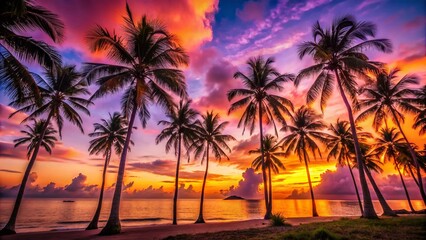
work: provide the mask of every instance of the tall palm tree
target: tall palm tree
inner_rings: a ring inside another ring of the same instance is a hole
[[[207,177],[208,173],[209,163],[209,153],[212,152],[216,159],[220,161],[223,156],[230,160],[225,151],[232,152],[227,143],[236,139],[232,136],[227,134],[223,134],[224,129],[228,124],[228,122],[220,122],[219,115],[211,111],[202,116],[202,121],[197,120],[194,125],[197,135],[196,139],[194,141],[191,145],[189,149],[192,152],[194,152],[194,157],[197,159],[201,157],[201,162],[206,161],[206,167],[202,187],[200,203],[199,215],[195,223],[205,223],[203,216],[203,212],[204,194]]]
[[[369,39],[375,37],[376,31],[376,25],[370,22],[357,21],[353,16],[345,16],[335,20],[330,28],[324,29],[317,20],[312,29],[313,41],[304,42],[299,47],[299,55],[300,59],[307,55],[311,55],[316,64],[300,71],[295,81],[296,87],[303,78],[316,75],[317,77],[307,94],[307,102],[309,103],[320,97],[321,108],[324,109],[334,89],[336,83],[347,111],[354,143],[357,161],[359,165],[359,174],[364,200],[364,206],[363,217],[370,218],[377,218],[371,198],[364,172],[361,153],[354,119],[350,102],[347,97],[347,93],[353,100],[357,92],[357,83],[355,79],[368,79],[367,71],[377,71],[377,63],[369,61],[368,57],[363,53],[365,49],[372,48],[385,52],[390,52],[392,47],[390,41],[386,39]]]
[[[109,119],[101,119],[101,123],[94,123],[94,131],[88,135],[93,138],[90,142],[89,153],[98,155],[98,154],[102,153],[105,159],[102,175],[102,181],[101,185],[100,194],[96,211],[93,218],[86,229],[86,230],[97,229],[102,206],[104,191],[106,174],[109,163],[114,150],[116,155],[120,155],[122,152],[126,137],[127,133],[127,124],[126,119],[117,112],[112,114],[114,115],[109,114]],[[133,144],[132,140],[130,144]]]
[[[420,128],[420,135],[422,135],[426,133],[426,85],[423,86],[423,87],[415,91],[416,102],[417,102],[420,108],[420,110],[415,119],[415,124],[414,122],[413,128]]]
[[[247,61],[248,69],[247,75],[239,71],[234,74],[234,77],[242,80],[244,88],[233,89],[228,92],[228,100],[231,101],[237,97],[243,97],[233,103],[230,106],[229,113],[241,108],[245,108],[237,127],[243,126],[243,135],[246,127],[250,127],[250,135],[253,132],[257,121],[259,125],[261,158],[265,165],[263,147],[262,143],[263,135],[263,123],[267,124],[272,123],[274,127],[276,135],[278,135],[275,119],[279,121],[282,125],[286,124],[284,114],[289,115],[293,107],[291,101],[276,94],[283,89],[282,84],[294,80],[293,74],[280,74],[272,65],[274,62],[273,58],[264,59],[260,55],[259,57],[251,58]],[[270,202],[268,198],[266,173],[263,165],[262,169],[264,188],[264,194],[266,209],[265,219],[269,219],[272,215]]]
[[[174,104],[171,92],[185,98],[186,94],[186,85],[182,71],[177,68],[188,63],[188,57],[178,44],[174,36],[167,31],[162,23],[156,20],[148,20],[146,16],[142,16],[140,20],[136,22],[128,4],[126,4],[126,15],[124,19],[124,36],[119,36],[103,27],[99,26],[89,33],[88,38],[92,51],[106,51],[109,58],[118,64],[85,63],[85,76],[89,83],[96,78],[99,89],[93,94],[92,99],[100,98],[124,89],[124,93],[121,101],[123,114],[129,119],[128,130],[121,156],[110,215],[107,223],[100,234],[104,235],[115,234],[121,231],[119,212],[125,167],[128,149],[136,115],[137,112],[144,128],[150,116],[148,108],[149,104],[156,103],[170,112]]]
[[[407,144],[399,131],[395,128],[389,128],[388,127],[380,129],[378,138],[376,138],[376,143],[375,147],[379,154],[384,157],[384,161],[393,161],[395,168],[398,172],[406,195],[409,206],[412,212],[416,212],[415,211],[411,203],[410,197],[408,192],[400,169],[401,167],[401,162],[403,158],[402,156],[404,152],[404,148],[407,148]]]
[[[398,216],[391,208],[385,199],[375,181],[371,173],[371,171],[378,173],[382,173],[383,171],[380,165],[382,165],[379,159],[379,155],[377,150],[373,149],[374,148],[365,142],[361,144],[361,151],[362,151],[366,174],[375,192],[383,211],[383,216]],[[355,161],[354,167],[358,167]],[[353,147],[352,152],[354,155]]]
[[[40,94],[36,82],[33,76],[21,61],[35,62],[47,68],[60,65],[61,63],[60,55],[50,46],[44,42],[36,40],[31,37],[21,35],[22,31],[32,31],[37,30],[47,34],[49,38],[55,42],[60,42],[63,38],[64,26],[56,14],[53,13],[41,6],[35,4],[29,0],[2,0],[0,3],[0,67],[0,88],[4,88],[7,94],[14,100],[22,98],[29,92],[36,93],[39,101]]]
[[[354,145],[349,122],[337,119],[336,124],[330,124],[329,128],[328,128],[331,133],[331,135],[327,143],[327,148],[329,151],[327,158],[328,162],[331,158],[335,158],[342,167],[346,165],[349,169],[352,178],[360,209],[361,215],[363,215],[363,209],[358,189],[352,169],[353,165],[351,162],[353,157],[352,150]],[[367,138],[371,138],[373,136],[371,134],[364,132],[358,132],[359,139],[362,141]],[[361,130],[358,126],[357,129],[359,131]]]
[[[46,124],[46,120],[37,120],[33,119],[33,125],[25,125],[26,129],[28,129],[19,131],[27,136],[20,138],[14,140],[15,146],[16,147],[23,144],[28,144],[27,149],[27,156],[28,160],[32,156],[36,146],[40,140],[41,133],[42,133]],[[48,124],[47,128],[43,137],[41,140],[41,145],[50,155],[55,144],[58,139],[54,136],[57,132],[52,126],[51,124]]]
[[[361,89],[361,93],[363,93],[364,98],[359,100],[357,105],[357,109],[364,109],[362,113],[358,116],[357,120],[363,120],[370,116],[374,116],[373,123],[373,127],[377,130],[387,119],[389,114],[392,120],[397,126],[406,143],[416,167],[419,185],[419,189],[424,202],[426,205],[426,195],[423,186],[419,162],[418,162],[416,154],[412,146],[403,130],[401,125],[404,121],[404,115],[401,113],[417,113],[419,110],[414,103],[412,103],[415,90],[409,87],[418,83],[418,78],[413,75],[406,75],[399,80],[396,79],[399,71],[399,68],[391,69],[389,73],[383,72],[377,73],[375,81],[371,84]]]
[[[75,125],[83,132],[82,119],[78,111],[82,112],[89,115],[89,111],[86,108],[91,102],[79,96],[89,93],[85,81],[81,80],[81,75],[76,71],[75,66],[65,66],[52,69],[46,69],[44,73],[45,79],[38,75],[33,74],[38,81],[40,95],[41,97],[41,106],[35,100],[36,92],[21,99],[11,102],[12,106],[20,108],[10,116],[11,117],[20,112],[25,112],[29,115],[23,120],[25,121],[45,115],[47,115],[43,129],[40,134],[39,139],[44,139],[45,134],[49,131],[49,124],[54,120],[58,128],[59,136],[62,137],[62,129],[64,121],[64,117],[70,122]],[[15,224],[22,198],[29,175],[37,157],[39,149],[43,142],[39,141],[34,147],[31,158],[26,168],[13,210],[10,218],[5,227],[1,230],[1,234],[11,234],[15,233]]]
[[[325,144],[330,137],[331,136],[321,130],[327,127],[321,119],[320,115],[316,114],[315,111],[305,106],[301,106],[291,117],[291,124],[285,126],[281,129],[290,133],[281,140],[283,149],[286,154],[296,154],[302,163],[302,160],[305,164],[312,202],[312,212],[314,217],[318,217],[315,201],[309,169],[308,163],[310,160],[308,153],[309,150],[316,159],[317,153],[321,158],[321,152],[316,140]]]
[[[270,205],[270,210],[272,213],[272,173],[277,174],[279,173],[279,169],[285,170],[285,165],[281,162],[280,158],[287,155],[283,152],[277,150],[281,150],[281,146],[277,143],[277,139],[272,135],[268,134],[264,136],[263,143],[263,147],[265,163],[263,165],[262,158],[261,149],[251,150],[250,149],[249,154],[261,154],[256,157],[252,163],[252,167],[257,171],[264,166],[267,169],[261,171],[268,170],[268,180],[269,188],[268,190],[269,194],[268,196]]]
[[[165,126],[161,133],[157,136],[156,141],[157,144],[162,141],[167,139],[166,147],[166,153],[170,151],[173,146],[175,153],[177,157],[177,163],[175,177],[175,188],[173,202],[173,224],[176,225],[177,223],[177,204],[179,185],[179,172],[182,149],[182,143],[187,151],[190,146],[193,140],[196,136],[196,132],[194,128],[194,122],[199,113],[190,108],[191,100],[185,102],[181,100],[178,106],[174,107],[170,112],[166,114],[167,120],[162,120],[157,124]]]

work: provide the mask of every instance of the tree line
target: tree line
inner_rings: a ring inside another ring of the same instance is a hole
[[[228,144],[234,137],[223,132],[229,122],[221,120],[219,115],[211,110],[202,115],[192,108],[183,72],[179,68],[189,63],[189,57],[176,39],[160,21],[143,16],[136,19],[127,3],[122,25],[124,30],[122,35],[98,25],[86,35],[91,52],[102,52],[112,63],[84,63],[81,72],[75,66],[63,64],[59,53],[51,45],[20,34],[20,30],[40,30],[49,36],[52,41],[59,44],[64,38],[64,24],[56,14],[30,1],[0,1],[0,71],[1,89],[11,100],[9,105],[17,109],[11,116],[22,111],[28,115],[22,122],[33,121],[21,131],[25,136],[14,141],[16,147],[26,143],[29,161],[21,183],[11,216],[0,234],[15,234],[15,223],[29,175],[41,147],[50,154],[58,136],[62,138],[63,121],[69,121],[83,132],[82,114],[90,115],[89,108],[95,100],[121,92],[121,112],[110,113],[109,118],[100,120],[89,135],[92,139],[88,150],[90,154],[102,154],[105,159],[98,205],[93,218],[86,229],[97,229],[102,206],[106,172],[113,153],[120,157],[116,183],[109,217],[100,234],[115,234],[121,231],[119,212],[127,155],[133,144],[132,135],[137,117],[144,128],[150,118],[149,106],[156,104],[165,111],[167,119],[159,122],[164,128],[156,139],[156,143],[165,142],[165,152],[173,151],[177,159],[173,205],[173,224],[177,224],[177,208],[179,171],[182,157],[200,159],[206,166],[202,187],[199,212],[196,223],[204,223],[203,211],[204,193],[207,181],[210,153],[217,161],[227,157],[231,150]],[[266,220],[272,216],[272,174],[285,168],[282,159],[295,154],[305,166],[311,195],[313,216],[318,216],[309,170],[309,161],[327,152],[327,160],[336,159],[340,165],[349,167],[362,216],[366,218],[377,218],[367,183],[368,178],[386,215],[397,216],[385,200],[370,171],[381,172],[381,160],[392,161],[399,174],[410,208],[414,212],[402,173],[408,173],[414,180],[426,205],[426,199],[421,175],[425,168],[425,152],[409,140],[402,128],[405,113],[415,114],[414,129],[419,129],[419,134],[426,133],[426,86],[418,87],[419,77],[409,74],[398,79],[399,69],[387,70],[384,63],[370,60],[364,51],[372,49],[387,53],[393,51],[390,40],[376,38],[376,24],[360,21],[349,15],[337,19],[326,29],[317,21],[312,28],[312,40],[298,44],[299,58],[311,57],[315,63],[296,74],[281,73],[273,66],[274,59],[261,56],[250,58],[247,62],[247,71],[234,73],[234,78],[241,80],[241,88],[228,90],[227,97],[231,103],[229,113],[242,109],[241,117],[238,126],[252,133],[259,127],[259,148],[251,150],[248,154],[257,154],[251,166],[262,172]],[[334,123],[327,125],[320,114],[309,106],[319,99],[322,112],[336,87],[347,110],[348,121],[339,119]],[[305,106],[295,107],[291,101],[280,94],[286,82],[298,86],[302,80],[314,78],[307,93]],[[364,132],[357,124],[371,116],[377,135],[375,139],[371,133]],[[23,62],[35,62],[45,69],[42,74],[31,72]],[[361,199],[352,168],[358,168],[363,200]],[[264,134],[264,124],[273,126],[274,134]],[[96,85],[96,91],[91,95],[88,90],[89,85]],[[278,138],[278,131],[287,133],[282,139]],[[389,117],[396,128],[388,125]],[[360,86],[358,80],[362,80],[366,83]],[[327,151],[321,151],[321,144]]]

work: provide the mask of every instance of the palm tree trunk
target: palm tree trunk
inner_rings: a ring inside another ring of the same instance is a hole
[[[272,216],[272,179],[271,168],[272,167],[268,166],[268,172],[269,178],[268,176],[269,182],[269,206],[268,211]]]
[[[417,157],[415,152],[402,129],[402,128],[398,119],[397,118],[395,113],[393,109],[391,109],[392,114],[400,131],[408,146],[410,153],[411,156],[413,160],[417,171],[417,175],[418,185],[424,204],[425,206],[426,204],[426,194],[424,190],[423,185],[421,173],[421,171]]]
[[[388,216],[397,216],[397,215],[390,207],[383,196],[374,179],[371,174],[370,170],[367,167],[365,170],[366,174],[369,179],[372,186],[377,196],[381,206],[383,210],[383,215]]]
[[[204,196],[206,181],[208,172],[209,162],[209,144],[207,144],[206,155],[206,168],[203,181],[201,196],[200,203],[199,214],[198,218],[195,223],[205,223],[203,216],[203,210]]]
[[[318,213],[317,213],[315,201],[312,185],[310,175],[307,159],[306,153],[305,149],[302,149],[304,157],[304,161],[307,174],[309,186],[310,188],[310,192],[311,196],[312,204],[313,217],[318,217]]]
[[[265,219],[270,219],[272,214],[271,213],[269,210],[269,202],[268,191],[267,180],[265,162],[264,158],[263,139],[263,130],[262,111],[262,105],[260,101],[259,104],[259,120],[260,140],[261,157],[262,161],[262,173],[264,188],[264,193],[266,212],[264,218]]]
[[[412,168],[411,170],[411,166],[408,167],[410,174],[414,180],[417,186],[419,186],[419,183],[416,178],[414,174]]]
[[[15,227],[17,216],[19,211],[23,196],[27,182],[33,166],[37,157],[42,141],[41,141],[44,137],[47,129],[49,125],[53,113],[49,113],[48,117],[45,124],[43,131],[40,136],[40,140],[35,147],[33,153],[25,171],[18,193],[11,215],[8,222],[7,223],[0,232],[0,235],[16,234]]]
[[[370,193],[368,187],[364,171],[364,163],[362,159],[362,156],[360,147],[356,130],[356,127],[351,106],[347,99],[341,83],[340,77],[339,76],[337,70],[334,70],[337,81],[340,94],[344,103],[346,107],[350,123],[351,132],[353,137],[356,156],[359,173],[359,176],[363,194],[364,206],[363,217],[368,218],[378,218],[373,205]]]
[[[349,169],[354,185],[354,186],[356,193],[358,201],[359,207],[360,207],[361,217],[363,214],[363,209],[358,189],[353,173],[352,169],[349,162],[349,159],[345,159],[347,160],[347,165]]]
[[[102,182],[101,186],[99,199],[98,201],[98,205],[94,216],[92,220],[89,224],[86,230],[98,229],[98,223],[102,207],[103,198],[104,192],[105,183],[107,167],[110,160],[111,155],[111,151],[110,147],[107,151],[106,157],[103,170],[102,178]]]
[[[179,183],[179,173],[181,154],[181,135],[179,132],[178,141],[178,151],[177,162],[175,180],[175,188],[173,202],[173,225],[177,225],[177,203],[179,186],[178,181]]]
[[[119,216],[120,208],[121,197],[123,184],[123,180],[125,171],[126,160],[129,146],[133,127],[134,122],[136,115],[137,110],[136,103],[133,107],[128,127],[126,139],[123,148],[120,161],[115,188],[111,209],[109,218],[106,224],[100,233],[100,235],[108,235],[117,234],[121,232],[121,225]]]
[[[402,183],[407,199],[407,200],[409,204],[410,209],[412,213],[415,213],[415,211],[412,205],[410,197],[404,181],[402,174],[398,166],[397,165],[397,169]]]

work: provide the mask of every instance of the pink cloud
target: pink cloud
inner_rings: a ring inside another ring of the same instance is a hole
[[[236,14],[241,20],[246,21],[259,21],[263,19],[267,5],[268,0],[262,0],[258,1],[250,1],[246,2],[241,10],[237,8]]]
[[[226,196],[233,196],[233,195],[245,198],[246,199],[260,199],[262,196],[259,189],[260,185],[263,181],[262,174],[258,173],[255,173],[254,169],[252,168],[247,168],[242,174],[242,178],[239,182],[237,186],[232,185],[229,189],[225,190],[221,190],[221,193],[225,195]]]

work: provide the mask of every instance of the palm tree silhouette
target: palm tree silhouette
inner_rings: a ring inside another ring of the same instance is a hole
[[[316,208],[315,200],[312,185],[308,163],[310,161],[308,151],[310,151],[316,159],[316,152],[321,158],[321,152],[316,142],[317,141],[326,144],[330,136],[330,135],[321,131],[326,127],[325,123],[321,119],[321,117],[308,107],[302,106],[291,116],[291,125],[284,126],[282,130],[289,132],[289,135],[285,136],[281,141],[285,153],[288,154],[294,153],[299,157],[300,161],[304,161],[311,195],[313,216],[317,218],[318,214]]]
[[[353,140],[350,128],[350,125],[348,121],[344,121],[337,119],[336,124],[330,124],[329,128],[328,128],[331,133],[331,137],[329,139],[327,143],[327,148],[329,151],[327,158],[328,162],[331,158],[335,158],[342,167],[346,165],[349,169],[352,178],[360,209],[361,215],[363,215],[363,209],[358,189],[352,169],[352,158]],[[362,129],[357,126],[358,133],[360,140],[367,138],[372,138],[371,134],[364,132],[358,132]]]
[[[194,152],[194,157],[198,160],[201,156],[201,163],[206,162],[206,168],[203,180],[200,203],[199,215],[195,223],[205,223],[203,216],[203,212],[204,194],[207,177],[208,173],[209,163],[209,155],[210,151],[214,154],[215,158],[220,161],[223,156],[230,160],[225,151],[231,152],[231,150],[227,144],[227,142],[235,140],[234,136],[223,134],[224,129],[228,124],[228,122],[220,122],[219,115],[211,111],[202,116],[202,121],[197,120],[194,125],[197,134],[196,138],[189,148],[189,151]]]
[[[48,68],[61,65],[61,59],[59,54],[50,46],[44,42],[36,40],[31,37],[21,35],[22,30],[32,31],[38,30],[46,34],[49,38],[55,42],[60,42],[63,38],[64,26],[56,14],[53,13],[41,6],[35,5],[32,1],[26,0],[2,0],[0,3],[0,62],[1,66],[0,73],[0,85],[13,100],[22,99],[26,94],[28,90],[37,95],[37,101],[40,101],[40,94],[37,86],[37,82],[27,68],[21,62],[21,60],[37,63],[44,67]]]
[[[43,115],[47,115],[43,129],[40,134],[39,139],[44,139],[44,136],[50,128],[49,125],[53,119],[58,127],[59,136],[62,137],[62,130],[64,118],[79,128],[83,134],[82,119],[78,112],[79,111],[88,115],[90,114],[86,107],[92,102],[80,97],[80,95],[89,94],[85,81],[81,80],[81,75],[76,71],[75,66],[64,66],[52,69],[45,69],[44,75],[46,79],[44,79],[40,76],[33,73],[33,76],[39,81],[39,89],[41,100],[41,106],[35,100],[37,94],[33,93],[21,99],[13,101],[10,105],[20,108],[10,116],[11,117],[20,112],[26,112],[30,114],[23,120],[24,122],[30,119],[36,118]],[[11,216],[5,227],[1,230],[0,234],[11,234],[15,233],[15,225],[16,219],[20,206],[25,188],[29,175],[37,157],[39,149],[43,142],[39,141],[35,146],[23,177]]]
[[[187,96],[183,72],[176,68],[188,63],[188,57],[182,48],[180,48],[174,36],[168,32],[158,20],[148,20],[146,16],[142,16],[140,20],[136,23],[128,4],[126,4],[126,15],[124,19],[124,37],[111,33],[105,28],[98,26],[88,34],[88,38],[92,51],[107,51],[107,56],[119,64],[86,63],[84,74],[89,83],[96,78],[99,89],[93,94],[92,99],[100,98],[124,89],[124,93],[121,101],[123,114],[129,121],[126,139],[121,156],[114,195],[109,219],[100,234],[105,235],[115,234],[121,231],[119,212],[125,167],[128,149],[136,115],[137,112],[144,128],[150,116],[148,105],[155,103],[169,111],[173,108],[174,104],[171,92],[182,97]]]
[[[234,78],[238,78],[242,80],[245,88],[232,89],[228,93],[228,100],[231,101],[238,96],[242,98],[231,104],[228,114],[240,108],[246,108],[238,124],[238,127],[243,126],[243,135],[246,127],[250,127],[250,135],[253,131],[257,120],[259,125],[261,157],[264,164],[264,151],[262,150],[263,128],[263,122],[267,124],[272,123],[274,127],[276,135],[278,135],[275,119],[277,119],[282,125],[286,124],[283,114],[289,115],[291,110],[293,110],[293,105],[291,101],[275,94],[283,89],[282,84],[294,80],[293,74],[280,74],[272,65],[274,61],[273,58],[266,59],[260,57],[251,58],[247,61],[248,69],[248,75],[238,71],[234,74]],[[265,165],[262,169],[264,188],[264,193],[266,209],[265,219],[269,219],[272,215],[271,208],[272,206],[269,202],[267,190],[267,176],[266,178]]]
[[[320,97],[321,108],[324,109],[328,100],[332,94],[336,83],[347,111],[354,143],[357,161],[359,168],[359,174],[364,200],[364,206],[363,217],[370,218],[377,218],[371,198],[365,176],[360,147],[351,105],[346,95],[349,94],[350,98],[355,99],[357,91],[357,83],[354,78],[363,79],[369,79],[366,71],[378,72],[377,66],[381,65],[376,62],[371,62],[363,52],[366,49],[373,48],[383,52],[390,52],[392,47],[390,41],[386,39],[368,39],[375,36],[376,30],[376,25],[370,22],[357,21],[353,16],[345,16],[335,20],[330,29],[324,29],[318,21],[313,25],[312,32],[314,41],[305,42],[300,45],[298,50],[300,59],[307,55],[311,55],[316,64],[300,71],[295,81],[296,86],[300,83],[301,79],[311,76],[318,75],[307,94],[307,102],[308,104]]]
[[[415,124],[414,122],[413,128],[420,128],[420,135],[422,135],[426,133],[426,85],[421,88],[415,91],[415,93],[416,101],[419,106],[421,110],[417,115],[415,119]]]
[[[380,204],[383,210],[383,216],[398,216],[391,208],[385,199],[375,181],[371,173],[371,171],[378,173],[382,173],[383,171],[380,165],[382,165],[379,159],[379,155],[378,151],[368,144],[364,142],[361,142],[361,149],[363,156],[364,163],[365,169],[366,174],[376,194]],[[355,161],[354,167],[358,167]],[[352,153],[354,154],[353,147],[352,146]]]
[[[170,151],[173,146],[175,153],[177,157],[177,161],[175,181],[175,188],[173,202],[173,224],[176,225],[177,223],[177,205],[179,182],[179,172],[182,149],[182,142],[187,151],[196,136],[196,132],[194,128],[194,122],[199,113],[190,108],[191,100],[185,102],[181,100],[178,106],[173,108],[170,112],[166,114],[168,120],[162,120],[157,124],[165,126],[161,133],[157,136],[156,141],[157,144],[167,139],[166,147],[166,152]]]
[[[382,72],[376,75],[376,81],[372,84],[361,89],[361,93],[366,97],[358,101],[357,109],[366,109],[358,116],[357,120],[362,120],[372,115],[374,116],[373,123],[373,127],[377,130],[387,120],[389,112],[390,113],[392,121],[396,124],[406,143],[416,167],[419,185],[419,189],[424,202],[426,205],[426,195],[423,188],[422,178],[420,168],[416,154],[401,126],[404,121],[404,116],[401,112],[410,113],[416,113],[420,110],[411,102],[415,93],[415,89],[410,89],[410,86],[418,83],[418,78],[413,75],[406,75],[399,80],[396,80],[399,69],[395,68],[388,73]]]
[[[98,155],[98,154],[102,153],[105,158],[105,161],[102,174],[102,180],[99,199],[97,208],[93,218],[86,229],[86,230],[97,229],[101,210],[104,192],[106,173],[112,155],[114,150],[116,155],[120,155],[122,152],[126,137],[127,133],[127,123],[124,117],[120,115],[120,113],[116,112],[112,114],[114,115],[109,114],[109,119],[101,119],[101,123],[94,123],[94,130],[91,134],[90,132],[88,136],[93,138],[90,142],[89,153]],[[130,144],[133,144],[132,140]]]
[[[261,154],[256,157],[252,163],[252,167],[257,171],[264,166],[267,169],[261,171],[268,169],[269,195],[268,197],[270,202],[270,210],[272,214],[272,176],[271,169],[274,174],[278,174],[280,169],[285,170],[285,167],[279,158],[287,156],[284,152],[280,152],[277,150],[281,150],[281,146],[278,145],[276,138],[272,135],[268,134],[264,136],[263,147],[265,163],[263,164],[262,160],[261,149],[251,150],[250,149],[249,154]]]
[[[388,127],[380,129],[378,138],[376,138],[376,142],[375,147],[379,154],[384,157],[385,161],[393,161],[395,168],[398,172],[406,195],[409,206],[412,212],[416,212],[415,211],[411,203],[410,197],[405,184],[400,168],[401,166],[402,156],[404,152],[404,148],[407,148],[407,144],[401,136],[401,133],[395,128],[389,128]]]

